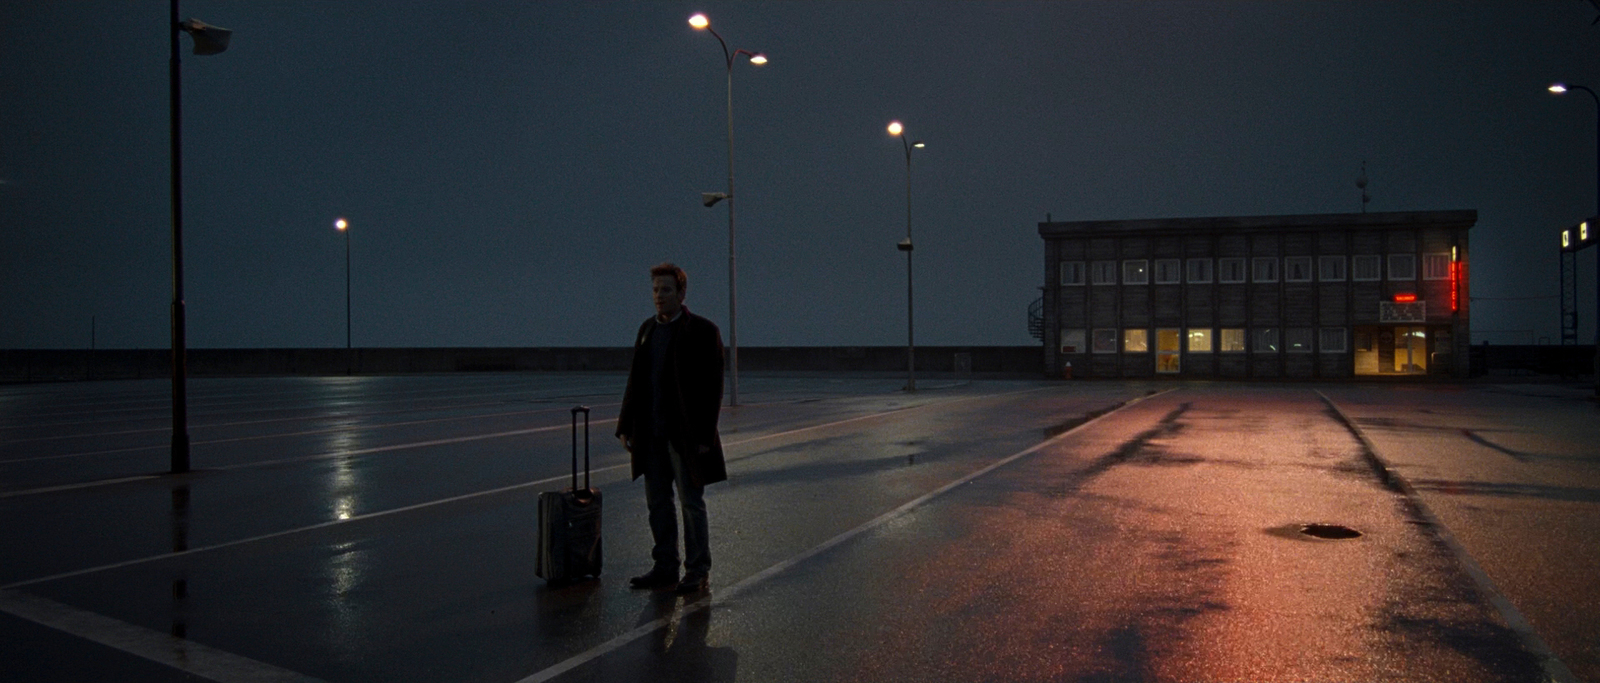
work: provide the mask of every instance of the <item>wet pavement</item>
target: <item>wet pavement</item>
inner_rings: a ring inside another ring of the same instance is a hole
[[[409,377],[206,379],[190,384],[194,473],[167,476],[167,387],[161,382],[0,386],[0,681],[438,681],[1491,681],[1600,680],[1600,608],[1593,578],[1600,507],[1600,419],[1584,392],[1485,385],[1358,385],[924,380],[918,393],[899,392],[900,378],[752,376],[740,385],[744,405],[722,414],[731,481],[708,488],[714,561],[712,593],[691,598],[628,589],[625,578],[650,568],[642,483],[627,481],[626,456],[611,437],[623,376],[603,374],[489,374]],[[605,570],[603,578],[554,587],[533,576],[536,494],[568,484],[571,405],[592,405],[594,482],[605,494]],[[1329,541],[1300,532],[1310,522],[1346,526],[1361,536]]]

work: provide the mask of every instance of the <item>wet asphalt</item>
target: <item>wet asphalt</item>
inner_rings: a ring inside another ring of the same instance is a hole
[[[1333,385],[924,379],[914,395],[899,391],[901,378],[749,376],[722,421],[731,479],[708,490],[714,560],[711,594],[687,597],[628,589],[625,579],[650,567],[642,484],[627,480],[626,457],[611,436],[623,377],[603,374],[489,374],[406,377],[270,378],[193,381],[190,400],[195,472],[167,476],[168,401],[164,382],[0,386],[0,681],[596,681],[1493,681],[1600,680],[1600,594],[1594,583],[1600,515],[1600,421],[1584,390],[1554,385]],[[573,404],[592,405],[592,477],[605,496],[605,571],[600,579],[551,586],[533,575],[536,494],[568,485]],[[1352,528],[1360,537],[1327,541],[1300,532],[1310,522]]]

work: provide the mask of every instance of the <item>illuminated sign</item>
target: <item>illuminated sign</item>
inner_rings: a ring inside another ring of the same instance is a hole
[[[1600,220],[1599,216],[1565,228],[1561,232],[1561,250],[1565,252],[1579,251],[1600,242],[1600,236],[1595,235],[1589,228],[1589,222]]]
[[[1417,299],[1417,295],[1413,293],[1406,293],[1404,294],[1394,294],[1394,301],[1397,303],[1406,303],[1415,302]]]
[[[1461,263],[1457,260],[1452,260],[1449,273],[1450,289],[1450,303],[1451,311],[1455,312],[1459,310],[1459,291],[1461,267]]]
[[[1421,301],[1401,302],[1385,302],[1379,301],[1379,323],[1417,323],[1426,322],[1426,303]]]

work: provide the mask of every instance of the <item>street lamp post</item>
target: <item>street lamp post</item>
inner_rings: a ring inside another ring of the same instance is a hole
[[[722,198],[728,201],[729,263],[729,320],[730,406],[738,406],[738,356],[736,316],[736,257],[733,201],[734,195],[732,80],[733,66],[736,58],[741,54],[747,56],[751,64],[758,66],[766,64],[768,60],[764,54],[740,49],[730,51],[726,42],[710,25],[707,17],[703,14],[695,14],[687,20],[694,29],[707,31],[717,38],[724,52],[727,75],[727,117],[728,189],[723,196],[717,197],[715,193],[702,194],[704,206],[710,207]]]
[[[908,333],[907,352],[908,380],[905,391],[915,391],[913,290],[912,257],[913,246],[912,237],[911,164],[911,149],[916,148],[925,148],[923,141],[910,141],[904,133],[904,126],[898,121],[892,121],[888,127],[888,132],[901,140],[905,154],[906,168],[906,238],[897,244],[897,248],[906,253],[907,265],[907,315]]]
[[[1596,132],[1597,136],[1596,149],[1597,166],[1596,171],[1596,215],[1600,215],[1600,96],[1592,89],[1584,85],[1555,83],[1547,88],[1551,92],[1560,95],[1574,89],[1584,91],[1594,100],[1596,107]],[[1600,247],[1596,247],[1597,279],[1597,289],[1595,351],[1593,366],[1595,378],[1595,395],[1600,398]]]
[[[341,217],[335,221],[334,225],[337,230],[344,234],[346,250],[346,324],[347,348],[346,356],[347,366],[347,375],[351,373],[351,364],[350,357],[352,348],[351,337],[351,295],[350,234],[348,221]]]
[[[173,300],[171,305],[172,341],[171,361],[172,369],[172,426],[170,469],[173,474],[187,472],[190,468],[190,443],[187,425],[186,384],[186,323],[183,281],[181,99],[180,32],[190,33],[194,43],[194,54],[203,56],[217,54],[226,50],[231,34],[229,30],[207,25],[197,20],[179,21],[178,0],[170,0],[170,36],[169,101],[171,187],[173,229]]]

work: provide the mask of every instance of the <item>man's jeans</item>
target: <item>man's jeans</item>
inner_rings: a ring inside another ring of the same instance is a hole
[[[665,438],[649,439],[649,455],[645,472],[647,505],[654,544],[652,555],[656,569],[676,571],[679,563],[677,522],[673,490],[675,482],[682,503],[686,560],[684,566],[688,574],[708,575],[711,565],[708,534],[708,518],[703,496],[704,486],[693,484],[681,457]]]

